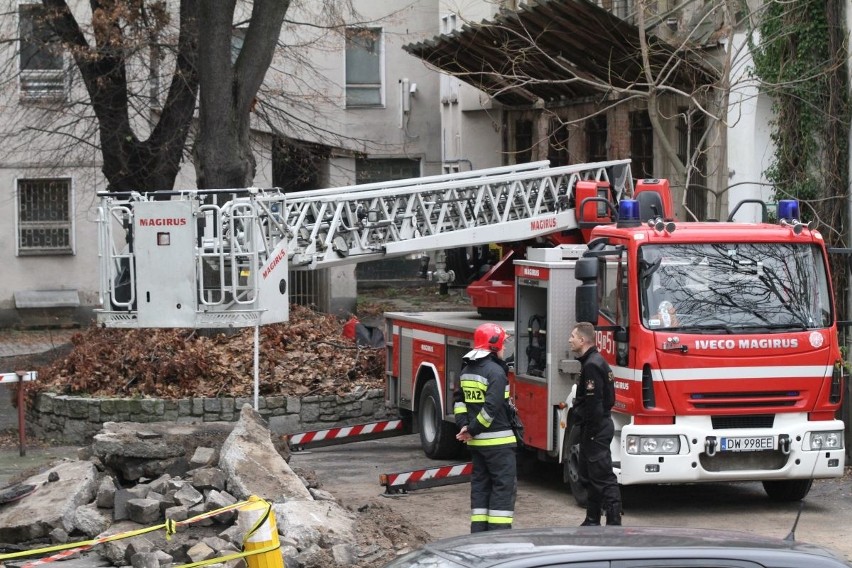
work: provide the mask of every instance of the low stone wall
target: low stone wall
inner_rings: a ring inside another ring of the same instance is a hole
[[[243,404],[253,405],[253,397],[237,398],[231,397],[178,399],[170,400],[147,398],[126,398],[106,399],[39,393],[36,403],[27,413],[27,428],[38,438],[71,445],[85,445],[91,442],[93,435],[99,432],[104,422],[172,422],[177,423],[237,421]],[[279,396],[259,397],[258,412],[268,422],[270,431],[275,434],[288,434],[387,419],[397,417],[396,411],[385,404],[383,389],[363,389],[344,396],[319,396],[295,397]]]

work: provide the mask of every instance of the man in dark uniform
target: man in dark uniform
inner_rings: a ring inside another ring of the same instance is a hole
[[[621,497],[616,477],[613,471],[610,446],[614,433],[614,427],[610,412],[615,400],[614,382],[611,369],[595,346],[595,331],[591,323],[583,322],[576,325],[569,338],[569,348],[577,354],[582,367],[574,404],[575,426],[581,428],[579,459],[579,472],[581,481],[588,493],[586,517],[581,526],[599,526],[601,522],[601,510],[606,511],[606,525],[621,525]]]
[[[517,481],[516,454],[517,440],[512,430],[509,414],[509,402],[508,367],[503,360],[506,332],[501,326],[491,323],[479,325],[474,334],[474,348],[464,356],[465,365],[461,372],[459,384],[454,393],[454,417],[460,430],[457,439],[467,444],[470,451],[473,465],[471,481],[471,533],[512,528]]]

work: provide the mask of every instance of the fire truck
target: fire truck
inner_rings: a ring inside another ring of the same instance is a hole
[[[597,346],[612,367],[616,392],[612,452],[614,468],[621,485],[761,480],[769,498],[780,501],[800,500],[809,492],[813,479],[842,476],[844,468],[844,424],[835,417],[842,401],[843,377],[826,246],[820,233],[801,221],[796,201],[778,202],[775,223],[768,223],[768,206],[758,202],[764,223],[734,223],[739,204],[725,222],[677,222],[672,219],[672,201],[667,180],[639,180],[631,194],[617,197],[609,183],[578,183],[569,200],[576,214],[571,229],[580,236],[572,243],[528,250],[525,260],[514,260],[515,319],[500,322],[514,337],[513,369],[509,376],[513,399],[526,428],[522,445],[539,459],[558,462],[577,502],[586,500],[578,475],[579,430],[573,424],[572,405],[580,366],[568,349],[568,337],[576,321],[595,323]],[[473,330],[484,320],[472,312],[444,313],[387,313],[387,399],[418,430],[425,455],[438,459],[458,455],[452,409],[452,394],[462,367],[462,355],[472,347]]]
[[[632,180],[628,159],[551,168],[544,162],[414,179],[304,192],[288,197],[276,189],[193,190],[151,193],[101,193],[98,212],[101,300],[98,322],[108,327],[255,327],[255,403],[257,399],[257,326],[289,319],[288,273],[439,249],[495,243],[539,243],[492,270],[479,284],[484,312],[514,298],[514,320],[502,323],[514,336],[514,372],[509,376],[514,398],[527,430],[522,444],[539,458],[561,463],[575,498],[582,499],[576,468],[577,433],[570,413],[580,364],[567,351],[567,336],[577,320],[596,323],[598,346],[614,370],[617,393],[612,457],[621,484],[760,480],[773,499],[797,499],[808,493],[812,479],[843,474],[843,423],[833,418],[840,405],[843,379],[825,245],[819,232],[800,222],[795,203],[779,203],[776,223],[749,224],[728,222],[688,223],[672,221],[672,200],[666,180]],[[387,313],[387,399],[420,436],[426,455],[438,459],[458,453],[450,397],[481,314],[473,311],[460,313]]]

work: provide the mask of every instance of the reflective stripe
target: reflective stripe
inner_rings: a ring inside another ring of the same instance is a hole
[[[485,427],[488,428],[491,426],[491,421],[487,421],[484,417],[482,412],[480,412],[476,417],[477,421]]]
[[[482,508],[474,508],[470,511],[472,515],[487,515],[488,511],[488,509]]]
[[[454,404],[454,414],[462,414],[467,412],[467,408],[465,403],[463,402],[459,402]]]
[[[483,389],[487,388],[488,383],[488,379],[480,375],[472,374],[468,374],[466,373],[461,375],[460,380],[460,384],[465,385],[465,383],[471,383],[470,387],[471,386],[477,383],[481,385]]]
[[[484,432],[476,435],[474,439],[487,439],[503,437],[509,436],[513,435],[513,431],[509,429],[490,432]]]
[[[512,517],[514,512],[513,510],[489,510],[488,512],[489,516],[498,517]]]
[[[486,412],[485,408],[480,409],[480,414],[483,420],[489,424],[493,421],[493,417],[492,417]]]
[[[488,520],[488,516],[484,514],[479,514],[477,515],[471,515],[471,522],[487,522]]]
[[[513,517],[498,517],[488,516],[486,521],[490,524],[513,524]]]
[[[510,398],[510,388],[508,384],[508,382],[505,388],[505,398],[508,399]]]
[[[513,435],[504,437],[489,439],[484,439],[474,438],[467,442],[468,446],[483,447],[506,445],[513,445],[517,444],[517,438]]]

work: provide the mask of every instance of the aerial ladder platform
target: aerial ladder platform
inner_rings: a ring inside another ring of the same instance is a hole
[[[309,191],[287,196],[281,190],[257,188],[155,192],[98,193],[100,288],[103,309],[98,312],[98,323],[108,327],[179,327],[202,328],[243,327],[286,321],[289,315],[288,278],[289,270],[310,270],[440,249],[530,239],[557,231],[577,228],[574,191],[580,181],[603,182],[615,201],[633,193],[629,159],[550,168],[543,162],[356,186]]]

